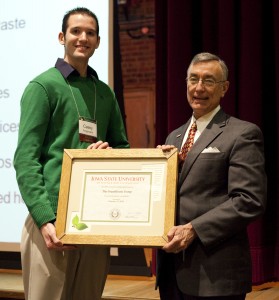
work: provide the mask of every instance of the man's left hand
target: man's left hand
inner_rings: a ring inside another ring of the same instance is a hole
[[[110,147],[108,142],[98,141],[95,143],[93,143],[88,146],[87,149],[112,149],[112,147]]]
[[[168,235],[168,243],[163,246],[163,250],[164,250],[169,253],[177,253],[187,248],[193,241],[196,237],[197,235],[191,223],[188,223],[184,225],[175,226],[169,230]]]

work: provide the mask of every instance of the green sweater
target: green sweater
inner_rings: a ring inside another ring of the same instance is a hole
[[[112,148],[129,148],[121,113],[114,94],[106,84],[95,78],[83,78],[73,73],[67,77],[76,100],[76,105],[69,85],[57,68],[51,68],[30,82],[24,91],[21,101],[21,112],[18,143],[14,157],[14,164],[18,185],[22,196],[32,217],[39,228],[44,224],[55,219],[57,208],[62,162],[64,149],[86,149],[89,143],[79,141],[78,125],[79,115],[93,120],[96,115],[97,125],[97,139],[108,142]],[[93,79],[96,87],[96,100],[95,95]],[[97,105],[95,113],[95,100]]]

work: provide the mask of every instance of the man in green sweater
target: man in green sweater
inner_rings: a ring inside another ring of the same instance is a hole
[[[89,59],[98,47],[100,42],[98,20],[95,14],[85,8],[76,8],[66,13],[63,19],[62,30],[59,34],[59,41],[65,50],[64,59],[58,59],[54,67],[39,75],[28,84],[21,99],[21,112],[18,144],[14,158],[17,179],[20,191],[29,211],[22,235],[21,250],[25,297],[29,300],[58,300],[62,299],[87,300],[97,300],[101,298],[109,266],[109,247],[79,246],[75,247],[63,245],[56,235],[55,224],[63,153],[63,149],[84,149],[129,148],[121,113],[115,96],[111,89],[104,83],[98,79],[97,74],[88,64]]]

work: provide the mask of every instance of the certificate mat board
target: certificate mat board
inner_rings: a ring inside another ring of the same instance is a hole
[[[168,230],[175,224],[176,194],[178,158],[177,148],[164,153],[161,149],[95,149],[91,150],[79,149],[65,149],[64,152],[56,223],[57,235],[64,244],[86,244],[97,245],[149,247],[161,247],[166,243]]]

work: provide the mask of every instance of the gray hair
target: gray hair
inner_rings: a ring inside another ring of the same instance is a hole
[[[188,73],[190,67],[195,64],[200,62],[211,61],[213,60],[218,61],[221,67],[223,74],[223,80],[227,80],[228,78],[228,69],[226,63],[220,58],[216,55],[206,52],[201,52],[203,53],[196,54],[193,58],[189,66],[187,73]]]

